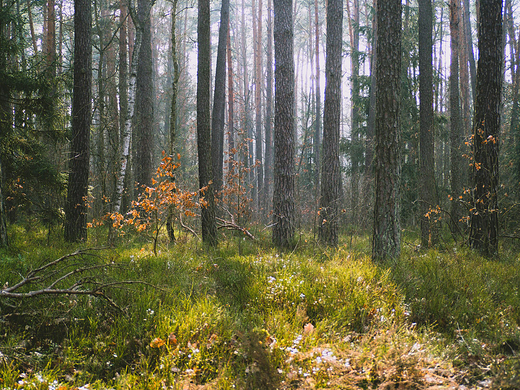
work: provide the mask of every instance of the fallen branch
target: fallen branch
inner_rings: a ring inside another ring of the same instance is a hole
[[[179,215],[179,219],[181,227],[188,231],[198,239],[199,239],[199,237],[197,233],[191,228],[183,223],[182,216],[182,211]]]
[[[255,237],[245,228],[235,223],[234,216],[228,211],[230,210],[226,210],[231,220],[229,221],[218,217],[216,218],[219,223],[218,228],[220,229],[222,228],[230,230],[236,230],[241,232],[252,240],[255,240]]]
[[[91,252],[98,249],[87,249],[83,250],[78,250],[72,253],[65,255],[38,268],[29,272],[21,281],[11,287],[6,286],[0,290],[0,298],[4,298],[25,299],[43,295],[86,295],[98,297],[105,299],[110,305],[120,311],[122,310],[105,292],[106,289],[128,284],[142,284],[152,286],[148,283],[140,281],[127,281],[107,282],[97,280],[94,275],[99,275],[100,272],[117,265],[115,264],[84,264],[89,259],[96,256]],[[24,287],[35,286],[28,291],[19,291]],[[85,275],[81,278],[78,278],[79,275]]]

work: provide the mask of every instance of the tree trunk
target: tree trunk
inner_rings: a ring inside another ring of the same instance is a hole
[[[231,175],[233,174],[234,166],[233,161],[235,158],[235,145],[234,122],[234,78],[232,58],[231,47],[231,41],[230,26],[228,26],[227,35],[227,54],[228,76],[228,174]]]
[[[323,141],[323,152],[321,186],[319,236],[320,241],[330,246],[338,246],[338,237],[340,190],[341,182],[339,156],[339,142],[341,114],[341,88],[342,66],[342,42],[343,0],[329,0],[327,7],[327,29],[326,52],[326,78],[324,112]]]
[[[177,113],[178,87],[180,77],[179,64],[177,52],[176,26],[177,8],[178,0],[173,0],[171,15],[172,20],[171,27],[171,62],[173,65],[172,90],[169,125],[169,155],[173,163],[176,162],[176,148],[177,128],[178,124]],[[175,242],[174,221],[174,205],[170,205],[166,224],[167,232],[170,243]],[[170,180],[175,181],[175,176],[172,176]]]
[[[451,196],[452,200],[451,207],[451,212],[452,224],[457,225],[451,227],[455,233],[459,230],[460,220],[462,216],[461,205],[459,198],[462,194],[463,188],[463,143],[463,127],[460,106],[459,79],[459,64],[458,60],[459,46],[459,16],[460,0],[451,0],[450,5],[450,17],[451,51],[450,82],[450,144],[451,166]]]
[[[263,147],[262,124],[262,89],[263,85],[262,64],[262,0],[258,0],[258,6],[256,15],[253,15],[253,20],[256,20],[256,29],[253,28],[255,51],[254,49],[255,67],[254,65],[255,73],[255,161],[259,165],[255,168],[256,172],[258,200],[257,209],[262,217],[263,213],[262,210],[265,206],[264,201],[265,197],[263,191],[263,181],[264,183],[263,172],[264,168],[263,163]]]
[[[432,23],[432,0],[419,0],[419,60],[420,82],[420,195],[421,203],[420,207],[421,221],[421,244],[427,248],[437,243],[437,231],[435,223],[436,215],[432,210],[434,210],[438,202],[436,194],[435,182],[434,157],[434,136],[433,111],[433,92],[432,33],[433,32]]]
[[[87,237],[87,211],[86,198],[88,194],[89,165],[90,151],[89,145],[90,141],[90,131],[92,111],[91,95],[92,77],[92,56],[91,35],[92,27],[91,4],[90,0],[75,0],[74,27],[74,80],[72,108],[72,136],[70,150],[70,159],[67,200],[65,208],[65,240],[69,242],[86,241]]]
[[[318,8],[318,0],[315,0],[314,6],[315,10],[315,44],[316,48],[315,53],[315,68],[316,66],[315,75],[316,79],[315,108],[316,112],[315,125],[315,130],[313,146],[314,162],[314,189],[316,200],[319,196],[320,186],[320,167],[321,161],[320,157],[321,145],[321,124],[322,120],[321,115],[321,103],[320,60],[320,32]]]
[[[467,52],[467,57],[469,62],[471,86],[472,86],[473,101],[475,101],[476,91],[476,67],[473,48],[473,44],[471,24],[470,11],[470,5],[469,0],[463,0],[464,8],[464,27],[466,31],[465,35],[466,39],[465,44]]]
[[[478,38],[479,46],[479,55],[477,76],[474,130],[473,199],[473,208],[470,215],[470,234],[469,239],[471,247],[478,250],[485,256],[495,256],[498,252],[498,202],[497,195],[499,175],[498,157],[501,102],[502,72],[502,0],[480,0],[480,12]]]
[[[223,147],[224,137],[225,105],[226,49],[229,24],[229,0],[222,0],[221,11],[221,18],[220,22],[216,69],[213,105],[212,128],[211,136],[212,138],[212,164],[214,180],[214,188],[215,192],[219,192],[222,188],[223,172],[223,159],[224,151]]]
[[[212,163],[211,142],[210,113],[210,58],[211,54],[210,39],[210,0],[198,0],[198,22],[197,26],[198,40],[198,62],[197,85],[197,130],[198,152],[199,176],[199,184],[200,188],[207,188],[203,195],[208,206],[202,208],[201,212],[202,234],[203,242],[211,246],[218,245],[217,236],[214,195],[214,188],[211,183],[213,180]]]
[[[273,205],[273,243],[280,248],[287,248],[293,244],[295,227],[294,222],[295,203],[294,198],[294,160],[295,154],[294,141],[294,81],[293,23],[292,10],[292,0],[274,0],[274,37],[275,59],[275,116],[274,139],[274,182]]]
[[[123,98],[123,94],[127,93],[128,97],[127,101],[121,103],[121,109],[126,108],[126,111],[122,111],[122,115],[125,119],[124,125],[122,129],[120,151],[121,158],[115,192],[114,207],[114,212],[119,213],[121,209],[122,198],[125,186],[125,180],[127,176],[127,167],[130,154],[130,150],[132,135],[132,124],[134,116],[136,99],[137,65],[138,67],[139,55],[132,56],[130,68],[130,75],[127,86],[120,81],[120,89],[121,99]],[[142,40],[142,31],[138,23],[135,23],[137,27],[135,41],[133,47],[139,54]],[[132,15],[133,20],[135,15]],[[122,61],[121,56],[119,61]]]
[[[399,199],[400,151],[400,128],[399,124],[400,108],[401,46],[401,14],[402,6],[400,0],[389,0],[387,1],[377,1],[377,34],[376,97],[375,140],[375,157],[374,161],[375,187],[374,224],[372,246],[372,257],[376,260],[385,260],[399,257],[401,236],[398,205]]]
[[[3,177],[2,162],[0,157],[0,247],[7,247],[9,243],[8,239],[7,228],[7,221],[6,212],[3,195],[2,188],[3,190]],[[0,116],[3,120],[3,115],[0,114]]]
[[[266,215],[271,208],[271,188],[273,177],[273,141],[272,110],[273,84],[273,39],[272,10],[272,0],[268,0],[267,14],[267,43],[266,72],[266,107],[264,123],[265,127],[265,144],[264,183],[264,197],[266,200]]]
[[[136,158],[134,162],[135,170],[135,179],[138,184],[147,186],[151,185],[152,171],[153,124],[154,91],[153,84],[153,64],[151,34],[151,10],[152,4],[151,0],[138,0],[138,12],[137,16],[139,25],[142,35],[142,40],[138,56],[136,96],[136,116],[134,126]]]

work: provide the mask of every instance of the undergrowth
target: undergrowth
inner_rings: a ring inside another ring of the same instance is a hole
[[[278,253],[265,243],[240,242],[240,255],[236,236],[224,241],[218,250],[210,250],[186,235],[175,245],[160,244],[156,257],[150,244],[129,235],[120,239],[117,247],[100,251],[96,261],[114,265],[99,276],[112,281],[143,281],[148,284],[127,284],[109,289],[106,293],[120,307],[120,311],[97,296],[47,296],[21,300],[0,298],[0,388],[74,389],[163,389],[307,389],[316,388],[343,389],[458,387],[516,389],[520,381],[520,295],[520,263],[518,255],[509,254],[502,259],[486,260],[468,250],[459,248],[443,251],[407,251],[393,264],[376,264],[365,254],[369,244],[366,237],[348,237],[349,244],[336,250],[321,249],[310,237],[302,237],[293,252]],[[13,226],[14,231],[11,249],[0,252],[0,283],[5,286],[14,284],[31,270],[77,249],[56,239],[48,246],[46,235],[35,228],[28,232]],[[94,235],[93,247],[102,238]]]

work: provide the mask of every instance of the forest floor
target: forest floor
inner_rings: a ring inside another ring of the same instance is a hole
[[[485,259],[460,245],[450,244],[435,250],[419,250],[413,237],[406,237],[401,258],[386,264],[373,263],[368,255],[369,243],[367,236],[348,237],[348,244],[334,250],[322,248],[309,235],[291,252],[279,252],[271,248],[267,238],[253,241],[231,235],[216,249],[209,249],[193,238],[181,236],[174,245],[159,241],[157,254],[143,236],[121,236],[115,248],[87,249],[102,246],[105,232],[100,228],[80,252],[77,246],[63,243],[57,231],[50,241],[42,230],[11,226],[11,246],[0,253],[0,389],[395,389],[520,389],[520,247],[501,248],[501,258]]]

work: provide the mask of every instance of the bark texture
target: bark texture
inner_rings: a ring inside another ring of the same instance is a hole
[[[294,198],[295,185],[294,178],[295,171],[294,162],[295,153],[294,146],[294,93],[295,73],[294,68],[292,0],[274,0],[274,36],[275,58],[275,116],[274,139],[274,182],[273,205],[273,243],[278,247],[288,247],[293,244],[295,227],[294,220],[295,203]]]
[[[432,34],[433,30],[432,23],[432,0],[419,0],[419,59],[420,81],[420,194],[421,204],[420,208],[421,218],[421,245],[429,247],[437,242],[437,233],[434,221],[437,214],[430,212],[437,206],[437,200],[435,184],[434,157],[434,136],[433,113],[433,81]]]
[[[401,237],[398,205],[399,197],[400,151],[399,141],[400,137],[399,115],[400,111],[401,43],[402,4],[400,0],[390,0],[386,1],[377,1],[377,26],[376,103],[375,134],[375,157],[374,162],[375,188],[374,222],[372,246],[372,257],[376,260],[384,261],[390,258],[397,258],[400,253],[400,241]]]
[[[480,11],[478,35],[479,49],[479,57],[477,71],[476,98],[474,128],[473,135],[474,139],[473,190],[473,206],[470,217],[470,235],[469,239],[471,247],[478,250],[486,256],[495,256],[498,252],[498,203],[497,194],[499,175],[498,159],[499,155],[499,140],[502,76],[502,0],[480,0]]]
[[[342,65],[342,42],[343,0],[329,0],[327,8],[327,30],[326,53],[326,77],[323,134],[323,150],[321,184],[319,240],[333,247],[338,245],[338,228],[340,193],[341,180],[340,176],[339,147],[341,112],[341,87]]]
[[[201,212],[202,234],[203,242],[211,246],[217,246],[217,231],[216,227],[214,193],[212,182],[213,178],[212,165],[211,140],[210,115],[210,4],[209,0],[198,0],[198,23],[197,27],[198,35],[198,63],[197,86],[197,131],[199,174],[199,184],[200,188],[208,187],[203,196],[208,205],[202,208]]]
[[[212,128],[212,164],[214,180],[214,188],[217,192],[221,190],[223,177],[223,160],[224,150],[223,146],[224,140],[225,104],[226,53],[229,22],[229,0],[222,0],[218,47],[217,52],[217,59],[215,81],[213,105]]]
[[[69,242],[83,241],[87,239],[87,211],[86,198],[88,194],[89,165],[90,151],[89,147],[90,141],[90,130],[92,114],[91,92],[92,82],[92,52],[91,37],[92,27],[91,4],[90,0],[75,0],[74,6],[75,10],[74,17],[74,79],[72,109],[72,136],[70,148],[69,174],[67,200],[65,208],[65,223],[64,230],[65,240]]]

